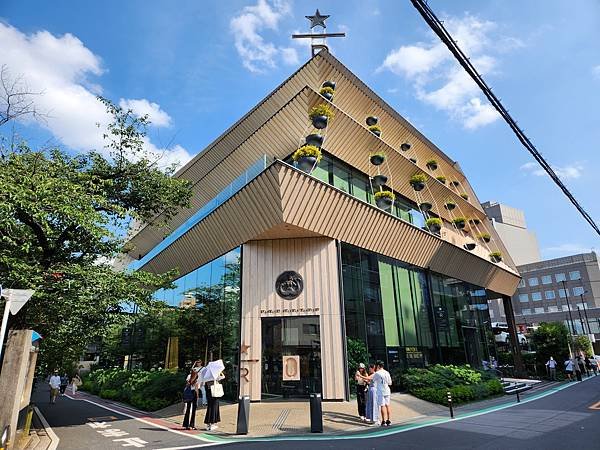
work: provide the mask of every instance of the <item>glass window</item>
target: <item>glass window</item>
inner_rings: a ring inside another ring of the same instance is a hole
[[[529,301],[528,294],[519,294],[519,301],[525,303]]]
[[[525,280],[523,279],[521,279],[518,285],[519,288],[525,287]]]
[[[561,305],[562,312],[563,311],[569,311],[569,306],[565,304]]]
[[[585,292],[583,287],[579,286],[580,287],[574,287],[573,290],[573,295],[578,296],[585,294],[583,293]]]
[[[537,307],[534,309],[534,313],[537,314],[541,314],[545,312],[544,307]]]
[[[547,308],[548,312],[557,312],[559,311],[558,306],[548,306]]]
[[[569,276],[570,280],[580,280],[581,278],[580,271],[571,271],[570,273],[569,271]]]
[[[547,300],[551,300],[556,298],[555,295],[555,291],[551,290],[547,290],[549,291],[545,291],[545,297]]]
[[[539,282],[537,277],[532,277],[528,279],[528,282],[529,286],[538,286]]]
[[[551,275],[545,275],[541,277],[542,283],[543,284],[550,284],[552,283],[552,279]]]
[[[542,296],[541,292],[532,292],[531,294],[533,302],[534,301],[538,301],[542,300]]]
[[[347,168],[343,166],[336,162],[333,162],[333,185],[338,188],[345,192],[350,193],[350,173]]]
[[[565,289],[561,289],[563,288],[559,289],[559,297],[562,298],[566,298],[566,293]]]
[[[555,278],[556,282],[559,282],[566,281],[566,277],[564,273],[557,273],[556,275],[555,273]]]
[[[361,177],[357,172],[353,172],[351,180],[352,186],[352,195],[361,200],[369,203],[369,196],[368,194],[370,190],[370,185],[366,177]]]
[[[495,315],[493,310],[490,309],[489,312],[490,318],[492,318],[493,319]]]
[[[527,309],[529,308],[526,309],[522,309],[522,315],[531,315],[531,309]]]

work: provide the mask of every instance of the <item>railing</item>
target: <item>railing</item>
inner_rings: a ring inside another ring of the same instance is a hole
[[[269,164],[271,159],[265,154],[255,162],[215,197],[207,203],[185,222],[177,228],[161,242],[140,259],[129,264],[128,269],[136,270],[148,263],[163,250],[167,248],[199,222],[205,218],[218,207],[229,199],[266,169]]]

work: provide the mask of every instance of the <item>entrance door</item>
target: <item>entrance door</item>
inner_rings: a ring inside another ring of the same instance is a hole
[[[467,327],[463,326],[462,329],[463,333],[466,358],[468,364],[472,367],[477,368],[481,367],[483,358],[483,353],[481,344],[478,339],[477,329],[472,327]]]
[[[262,318],[262,399],[283,398],[307,398],[310,393],[321,393],[321,361],[319,316],[306,316],[302,317],[292,317]],[[298,356],[297,360],[293,358],[284,358],[288,356]]]

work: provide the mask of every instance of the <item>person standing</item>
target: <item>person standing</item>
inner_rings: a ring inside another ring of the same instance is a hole
[[[375,364],[369,364],[368,375],[362,377],[367,384],[366,406],[365,411],[365,417],[366,421],[371,425],[375,425],[379,420],[379,409],[376,403],[376,390],[375,386],[373,382],[373,377],[375,373],[376,368]]]
[[[50,378],[49,380],[50,390],[50,402],[51,404],[55,404],[56,398],[58,396],[60,387],[61,385],[61,378],[59,374],[58,370],[55,370],[53,374]]]
[[[548,368],[550,380],[555,381],[556,381],[556,362],[552,356],[549,357],[551,358],[547,361],[546,366]]]
[[[60,394],[61,396],[65,396],[64,395],[69,383],[69,379],[67,374],[65,372],[62,377],[61,375]]]
[[[586,373],[586,376],[589,377],[591,376],[592,368],[591,362],[588,356],[586,354],[584,357],[584,361]]]
[[[82,382],[82,381],[78,373],[77,374],[76,372],[71,381],[72,395],[73,396],[75,396],[79,386],[81,386]]]
[[[573,381],[573,377],[574,365],[573,360],[569,359],[566,359],[564,363],[565,369],[566,374],[569,380],[569,381]]]
[[[366,419],[366,396],[367,382],[364,378],[368,375],[364,364],[360,362],[357,372],[355,373],[356,389],[357,402],[358,410],[358,414],[363,423]]]
[[[384,369],[384,365],[383,361],[377,361],[377,369],[373,377],[373,382],[375,383],[376,395],[376,401],[377,405],[380,409],[381,419],[381,427],[390,426],[391,422],[390,420],[391,414],[390,401],[391,403],[391,392],[390,387],[392,384],[391,376],[388,371]]]
[[[581,359],[579,355],[577,355],[574,360],[573,363],[577,381],[582,381],[582,371],[581,369],[583,365],[583,363],[582,362],[580,366]]]
[[[192,369],[186,379],[186,383],[183,394],[183,399],[185,406],[185,411],[183,423],[183,427],[187,430],[191,429],[196,430],[195,424],[196,412],[198,397],[198,373]]]
[[[197,406],[205,406],[207,405],[206,394],[205,383],[200,381],[198,382],[199,386],[198,401],[199,405]],[[203,368],[203,361],[201,360],[196,360],[192,368],[196,373],[199,373]]]
[[[217,424],[221,421],[220,417],[219,398],[222,397],[222,387],[219,382],[225,378],[224,374],[221,372],[215,380],[205,382],[206,389],[207,407],[204,422],[207,426],[206,431],[213,431],[219,428]]]

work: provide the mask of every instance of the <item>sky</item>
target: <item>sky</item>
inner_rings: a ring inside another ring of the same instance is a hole
[[[186,163],[311,57],[307,44],[289,38],[292,33],[309,31],[309,22],[305,17],[318,9],[328,15],[327,32],[346,31],[346,39],[329,40],[330,51],[378,94],[454,160],[458,161],[481,201],[497,201],[525,210],[527,225],[536,233],[544,259],[600,249],[600,238],[538,166],[424,22],[409,0],[321,0],[143,1],[139,0],[90,2],[0,0],[0,65],[36,93],[36,107],[49,116],[41,123],[28,121],[17,124],[17,132],[34,145],[59,145],[72,152],[102,149],[101,126],[109,120],[96,98],[99,94],[139,114],[149,114],[152,123],[145,148],[159,156],[162,164]],[[457,1],[429,0],[429,4],[519,124],[596,222],[600,222],[600,202],[595,188],[600,161],[600,1],[578,0],[576,8],[562,0],[521,0]]]

